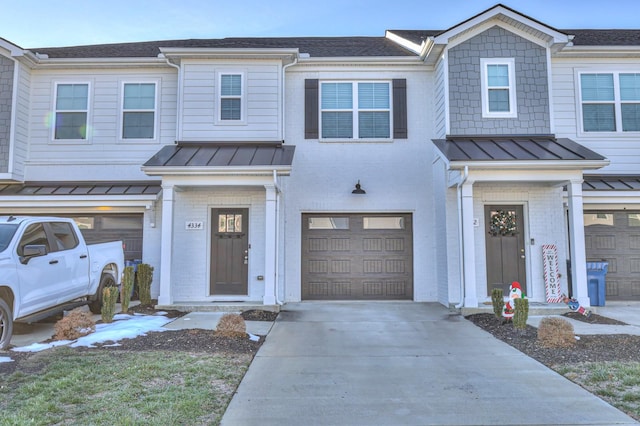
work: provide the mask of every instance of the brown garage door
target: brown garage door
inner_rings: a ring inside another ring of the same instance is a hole
[[[99,243],[113,241],[123,241],[125,258],[127,260],[142,260],[143,224],[143,214],[118,214],[78,215],[70,214],[65,216],[74,219],[78,225],[85,239],[88,244]]]
[[[585,227],[585,237],[587,261],[605,261],[609,263],[605,286],[606,300],[640,300],[640,211],[585,211],[584,217]]]
[[[302,239],[302,299],[307,300],[379,300],[412,299],[413,294],[412,243],[412,214],[303,214]]]

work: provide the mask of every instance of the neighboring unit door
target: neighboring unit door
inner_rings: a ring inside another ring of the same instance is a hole
[[[236,208],[225,208],[223,209],[212,209],[212,223],[210,273],[210,295],[248,295],[248,209]]]
[[[487,294],[490,295],[493,288],[502,288],[505,296],[509,294],[509,288],[512,282],[516,281],[520,283],[523,293],[526,294],[526,261],[524,241],[523,205],[486,205],[485,210],[487,281]]]

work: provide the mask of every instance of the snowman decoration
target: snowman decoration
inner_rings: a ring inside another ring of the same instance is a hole
[[[509,297],[508,301],[504,304],[502,316],[507,320],[511,320],[513,318],[515,310],[515,299],[521,298],[525,297],[522,292],[521,286],[519,282],[515,281],[510,285]]]

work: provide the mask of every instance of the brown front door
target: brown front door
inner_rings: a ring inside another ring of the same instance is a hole
[[[212,232],[211,239],[212,245],[210,266],[211,270],[210,279],[210,295],[247,295],[248,284],[247,280],[248,274],[248,209],[226,209],[212,209]]]
[[[513,281],[518,281],[521,285],[522,290],[526,295],[526,264],[524,240],[524,230],[523,209],[522,205],[486,205],[485,214],[487,273],[487,294],[491,294],[492,288],[502,288],[505,296],[509,294],[509,287]]]

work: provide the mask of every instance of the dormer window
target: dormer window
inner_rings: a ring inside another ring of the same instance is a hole
[[[515,62],[513,58],[495,58],[491,59],[481,59],[481,75],[482,105],[483,117],[488,118],[512,118],[517,117],[517,109],[515,79]]]

